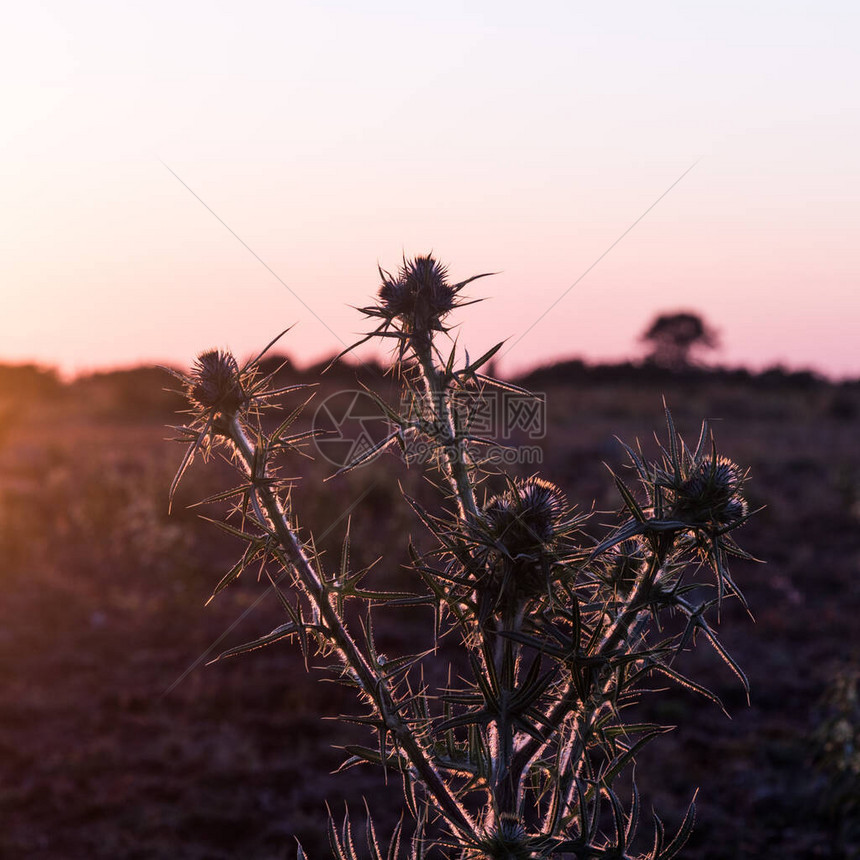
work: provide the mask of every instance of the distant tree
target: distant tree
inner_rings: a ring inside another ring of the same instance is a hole
[[[718,334],[706,324],[700,315],[690,312],[673,312],[659,315],[640,338],[649,345],[648,361],[656,365],[675,370],[687,368],[693,364],[692,355],[696,350],[713,349],[718,346]]]

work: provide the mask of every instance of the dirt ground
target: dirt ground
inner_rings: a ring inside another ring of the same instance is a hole
[[[347,801],[360,832],[366,796],[384,833],[400,816],[400,785],[367,768],[332,775],[344,756],[336,747],[364,736],[337,716],[354,709],[347,691],[305,668],[299,652],[285,644],[205,667],[224,648],[255,638],[283,621],[277,605],[261,585],[245,577],[203,608],[211,590],[242,549],[185,506],[230,484],[226,466],[194,467],[169,517],[166,492],[182,449],[165,441],[173,402],[147,383],[119,375],[3,402],[0,450],[0,858],[127,858],[208,860],[294,858],[298,837],[312,860],[329,857],[325,836],[326,800],[339,818]],[[832,777],[815,763],[816,742],[829,713],[822,699],[832,679],[860,665],[860,385],[834,385],[804,377],[724,375],[657,376],[629,369],[602,372],[571,365],[534,374],[527,384],[547,395],[547,430],[540,473],[559,484],[582,510],[620,507],[604,463],[618,467],[624,455],[614,436],[648,446],[661,425],[664,394],[683,434],[694,436],[703,417],[714,419],[719,451],[750,468],[749,502],[766,508],[738,533],[739,543],[766,564],[738,563],[734,569],[755,621],[736,603],[725,604],[720,626],[722,639],[750,676],[750,704],[736,679],[705,645],[684,657],[683,670],[717,692],[732,717],[682,688],[651,696],[641,705],[647,716],[678,727],[645,749],[636,768],[646,814],[652,804],[669,824],[678,823],[697,788],[698,822],[683,858],[828,858],[859,856]],[[397,480],[419,495],[433,488],[389,457],[322,486],[331,464],[300,461],[294,502],[304,525],[320,534],[356,497],[367,494],[353,515],[354,566],[370,563],[383,550],[394,555],[377,573],[383,582],[403,582],[406,538],[421,528],[398,496]],[[392,654],[431,619],[383,620],[379,634]],[[344,522],[323,543],[336,553]]]

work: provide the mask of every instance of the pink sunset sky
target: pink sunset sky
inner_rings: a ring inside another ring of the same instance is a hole
[[[39,361],[69,373],[152,361],[186,364],[202,349],[218,345],[248,356],[288,325],[297,324],[282,346],[302,364],[328,356],[368,325],[350,305],[366,305],[378,286],[376,265],[394,269],[402,256],[434,251],[459,279],[487,270],[500,273],[471,285],[468,295],[489,300],[460,312],[460,340],[474,355],[509,337],[501,368],[510,373],[565,356],[610,361],[642,355],[637,339],[657,311],[697,310],[720,332],[723,346],[714,359],[728,365],[812,367],[835,376],[860,376],[860,240],[860,5],[847,2],[533,2],[247,2],[57,2],[20,4],[6,16],[0,42],[2,72],[2,285],[0,361]]]

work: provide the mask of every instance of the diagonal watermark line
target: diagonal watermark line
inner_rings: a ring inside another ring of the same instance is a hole
[[[591,265],[586,268],[578,278],[554,301],[546,309],[529,327],[500,354],[500,358],[509,352],[554,308],[565,298],[567,294],[583,280],[659,203],[699,164],[700,158],[692,164],[643,212],[617,237]]]
[[[175,177],[234,238],[284,287],[344,346],[347,345],[316,312],[271,268],[211,207],[167,164],[159,158],[160,163]]]
[[[271,593],[271,589],[267,589],[201,654],[200,654],[172,684],[163,691],[162,697],[169,695],[190,673],[200,666],[230,633]],[[337,527],[361,502],[378,484],[378,480],[373,483],[333,521],[317,539],[321,541]],[[276,584],[281,581],[286,574],[286,570],[275,580]]]

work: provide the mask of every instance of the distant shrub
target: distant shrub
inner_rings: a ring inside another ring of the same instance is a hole
[[[57,394],[61,388],[61,383],[58,377],[56,370],[31,364],[12,365],[2,364],[0,368],[0,399],[10,398],[18,401],[30,399],[43,398]]]
[[[175,391],[166,388],[164,370],[156,366],[141,366],[135,368],[95,373],[78,378],[71,385],[71,389],[78,397],[86,402],[92,411],[135,419],[148,416],[162,416],[174,413],[185,404]]]
[[[809,389],[821,384],[822,380],[821,376],[810,370],[792,371],[780,366],[776,366],[765,369],[755,379],[761,385],[776,387],[787,387],[805,389]]]

